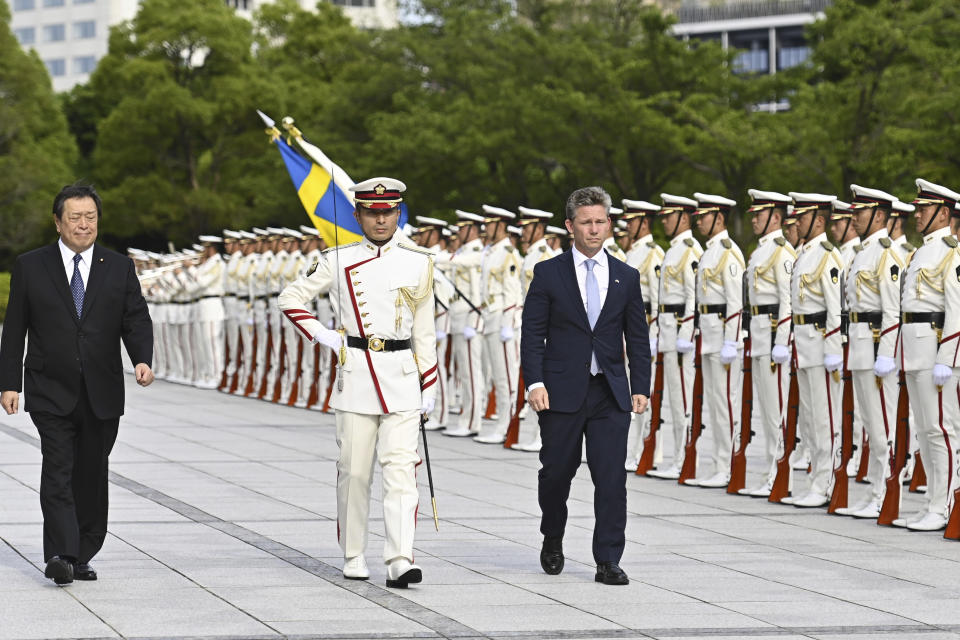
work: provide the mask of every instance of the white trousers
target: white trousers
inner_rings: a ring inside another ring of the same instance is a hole
[[[448,379],[449,375],[446,359],[447,350],[450,343],[450,337],[447,336],[437,342],[437,364],[438,368],[437,375],[437,398],[434,411],[430,419],[435,426],[445,426],[448,414],[449,392],[449,383]]]
[[[944,517],[948,516],[953,494],[958,452],[957,432],[958,412],[958,380],[956,372],[951,380],[939,392],[934,384],[930,369],[906,371],[910,403],[913,408],[915,420],[913,425],[916,430],[918,443],[927,479],[927,489],[928,511]]]
[[[766,470],[766,481],[772,482],[776,475],[776,463],[779,456],[778,443],[781,437],[782,422],[785,418],[789,387],[789,365],[777,365],[772,368],[770,354],[752,357],[753,413],[754,424],[760,423],[754,431],[762,435],[764,442],[764,466]]]
[[[340,451],[337,467],[337,502],[339,542],[346,558],[351,558],[364,553],[367,545],[370,498],[375,461],[379,461],[382,469],[382,495],[385,541],[383,557],[385,562],[402,557],[412,562],[415,525],[419,497],[415,473],[420,460],[418,449],[419,411],[414,410],[382,415],[360,414],[336,411],[337,441]]]
[[[238,370],[238,360],[239,356],[238,349],[240,333],[239,335],[238,308],[243,304],[244,308],[246,304],[241,302],[234,298],[228,298],[225,298],[225,312],[224,329],[226,341],[226,372],[229,384],[231,378]]]
[[[799,413],[806,418],[806,437],[811,459],[811,467],[809,493],[825,496],[829,496],[832,490],[834,449],[840,446],[840,419],[842,399],[842,383],[835,380],[833,375],[827,373],[823,365],[798,369]]]
[[[678,468],[682,467],[684,459],[687,424],[691,414],[694,377],[694,353],[682,354],[675,352],[665,352],[663,360],[664,380],[664,390],[669,399],[670,416],[673,438],[673,459],[672,464]],[[682,368],[680,361],[682,357]]]
[[[898,396],[898,376],[895,372],[883,378],[881,388],[877,384],[877,379],[872,370],[851,371],[854,385],[854,396],[860,408],[863,421],[863,427],[868,439],[870,457],[867,478],[871,486],[871,494],[873,499],[881,503],[885,494],[886,478],[889,468],[889,455],[895,446],[896,436],[896,420]],[[859,447],[862,439],[857,437],[854,430],[853,443]]]
[[[459,417],[458,426],[460,430],[467,429],[473,432],[479,432],[484,411],[486,407],[484,388],[481,372],[482,337],[478,335],[469,341],[460,334],[453,334],[453,341],[454,351],[462,392],[462,410]]]
[[[267,318],[269,325],[272,341],[270,347],[268,377],[268,386],[265,398],[272,401],[274,386],[281,368],[281,344],[282,340],[281,321],[281,313],[277,305],[277,300],[276,296],[271,296],[267,301]]]
[[[308,340],[301,334],[299,334],[299,340],[302,346],[301,366],[297,402],[298,406],[304,406],[308,403],[312,387],[317,378],[318,369],[317,362],[320,358],[320,353],[324,353],[318,347]],[[321,390],[318,385],[318,397],[326,390]],[[322,402],[323,398],[321,396],[318,401]]]
[[[284,361],[285,365],[281,387],[281,392],[280,403],[288,403],[293,386],[299,377],[300,371],[298,364],[299,349],[301,341],[298,338],[298,332],[295,326],[289,322],[285,322],[282,326],[283,341],[284,347]],[[306,360],[308,352],[304,350],[304,358]],[[312,350],[308,353],[312,358]]]
[[[219,384],[221,374],[224,369],[224,322],[220,321],[211,321],[197,322],[194,328],[196,338],[197,354],[197,381]]]
[[[742,375],[741,360],[737,359],[727,367],[722,364],[719,353],[703,354],[701,361],[703,380],[703,425],[710,433],[713,445],[711,455],[714,467],[714,473],[730,474],[734,433],[739,433],[741,418],[740,412],[742,392]]]
[[[237,381],[240,394],[245,390],[248,379],[253,371],[255,362],[254,349],[255,330],[253,309],[247,306],[246,301],[240,301],[238,305],[238,312],[237,317],[238,329],[237,333],[240,344],[237,350],[240,360],[238,368],[238,376]]]
[[[268,335],[267,304],[267,300],[254,300],[253,310],[254,330],[256,334],[256,339],[255,374],[253,384],[253,396],[258,393],[260,385],[268,366]]]
[[[489,365],[489,371],[496,401],[496,409],[497,419],[483,435],[490,435],[496,437],[505,437],[516,403],[518,366],[515,346],[513,340],[502,342],[498,332],[483,335],[483,350]]]

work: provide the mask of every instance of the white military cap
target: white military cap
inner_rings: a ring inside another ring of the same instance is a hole
[[[611,206],[608,212],[609,217],[616,218],[620,216],[624,213],[623,209]]]
[[[547,225],[545,232],[546,231],[545,235],[554,236],[565,236],[568,232],[564,229],[559,227]]]
[[[223,237],[226,239],[237,240],[243,237],[239,232],[227,229],[223,229]]]
[[[245,240],[250,241],[258,239],[258,235],[256,232],[256,228],[254,228],[254,232],[251,232],[243,230],[239,231],[240,236],[241,240]]]
[[[748,210],[749,213],[776,206],[783,206],[792,204],[791,197],[778,192],[758,190],[759,189],[749,189],[748,194],[752,201],[752,205]]]
[[[452,224],[448,226],[446,230],[450,232],[451,235],[459,232],[460,227],[458,225]]]
[[[161,257],[161,262],[169,264],[176,262],[180,260],[182,256],[176,253],[171,254],[166,254]]]
[[[269,231],[265,229],[254,227],[252,230],[255,235],[259,236],[264,237],[270,235]]]
[[[534,222],[544,222],[552,218],[554,214],[543,210],[530,208],[522,206],[518,206],[518,210],[520,214],[521,218],[518,222],[521,226]]]
[[[284,235],[297,239],[303,239],[303,234],[296,230],[284,227],[283,229]]]
[[[844,220],[842,219],[852,218],[853,214],[853,209],[850,204],[836,199],[831,204],[831,213],[829,217],[830,221]]]
[[[419,230],[408,223],[405,223],[402,229],[403,233],[409,236],[413,236],[419,232]]]
[[[484,219],[484,222],[495,222],[501,220],[512,220],[516,218],[515,214],[507,210],[502,208],[484,204],[482,207],[484,211],[488,216],[488,218]]]
[[[212,235],[199,235],[198,239],[202,245],[208,246],[210,245],[222,243],[223,239],[220,237]],[[194,245],[195,248],[198,245]]]
[[[303,234],[318,237],[320,236],[320,232],[314,227],[304,225],[300,225],[299,229]]]
[[[954,207],[960,200],[960,194],[948,188],[917,177],[916,182],[918,193],[916,198],[912,203],[921,205],[942,203]]]
[[[854,209],[867,208],[877,206],[883,206],[892,207],[893,202],[897,200],[896,196],[880,190],[860,186],[852,183],[849,188],[854,196],[851,206]]]
[[[355,193],[354,201],[368,208],[381,209],[391,209],[399,205],[402,200],[402,194],[406,189],[406,185],[399,180],[386,177],[376,177],[353,185],[350,190]]]
[[[664,204],[658,214],[665,215],[676,212],[683,212],[692,213],[696,210],[697,204],[694,200],[684,197],[665,193],[661,193],[660,196]]]
[[[829,195],[816,193],[794,192],[792,191],[788,194],[793,201],[794,207],[793,216],[799,216],[807,212],[821,208],[831,207],[833,203],[837,199],[835,195]]]
[[[893,210],[893,216],[896,217],[906,218],[915,211],[915,206],[901,201],[899,199],[894,201],[892,206]]]
[[[621,219],[616,222],[616,228],[626,230],[628,225],[626,221]]]
[[[442,235],[444,238],[452,237],[453,233],[451,232],[449,228],[443,228],[440,230]]]
[[[514,235],[519,236],[523,235],[522,234],[522,230],[518,227],[511,225],[507,227],[507,232]]]
[[[415,219],[420,226],[422,231],[426,227],[437,227],[442,228],[446,227],[448,223],[443,220],[435,218],[422,216],[416,216]]]
[[[625,212],[621,219],[628,220],[635,217],[653,215],[660,211],[660,206],[641,200],[637,200],[621,199]]]
[[[473,213],[460,210],[456,210],[455,212],[461,226],[463,226],[475,223],[483,223],[485,219],[483,217]]]
[[[716,212],[729,213],[732,207],[736,205],[736,201],[722,196],[695,192],[694,197],[699,205],[695,214],[699,215]]]
[[[272,236],[284,236],[284,231],[282,228],[272,227],[266,227],[267,235]]]
[[[201,252],[204,250],[204,246],[200,244],[196,243],[195,243],[191,245],[191,246],[195,253],[196,252]]]
[[[155,252],[149,252],[148,250],[147,255],[151,260],[158,260],[162,259],[163,255]]]

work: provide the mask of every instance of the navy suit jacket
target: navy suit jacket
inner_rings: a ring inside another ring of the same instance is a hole
[[[550,411],[570,413],[580,409],[585,400],[590,374],[591,355],[595,352],[600,367],[619,406],[625,411],[632,410],[631,394],[649,395],[651,362],[645,309],[637,270],[608,254],[609,282],[606,297],[595,327],[591,330],[578,286],[572,253],[568,250],[554,258],[538,263],[524,305],[521,334],[521,361],[524,383],[528,386],[542,381],[549,395]],[[630,364],[629,383],[624,360],[624,341]]]

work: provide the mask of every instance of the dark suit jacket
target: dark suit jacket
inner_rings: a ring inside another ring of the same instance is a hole
[[[595,351],[601,369],[620,407],[625,411],[632,410],[631,394],[649,395],[650,377],[650,358],[648,330],[638,271],[608,254],[609,284],[606,297],[595,327],[591,330],[578,286],[572,253],[568,251],[537,264],[523,309],[521,336],[521,363],[524,383],[528,386],[543,382],[548,392],[551,412],[576,412],[585,400],[590,373],[591,354]],[[630,363],[629,386],[624,361],[624,338]]]
[[[121,338],[133,363],[152,364],[153,342],[152,323],[132,261],[125,256],[95,245],[81,316],[78,320],[58,244],[54,243],[18,256],[12,272],[9,299],[0,348],[0,390],[25,391],[25,410],[67,415],[75,408],[84,381],[92,410],[100,420],[118,417],[124,412],[124,386],[120,350]],[[25,336],[29,337],[27,355],[23,358]]]

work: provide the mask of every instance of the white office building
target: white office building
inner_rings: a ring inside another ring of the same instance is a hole
[[[363,29],[392,29],[399,25],[397,0],[329,0],[333,4],[340,7],[353,24]],[[236,9],[242,15],[249,17],[256,8],[261,5],[269,3],[273,0],[225,0],[227,5]],[[316,5],[316,0],[298,0],[301,7],[312,10]]]

